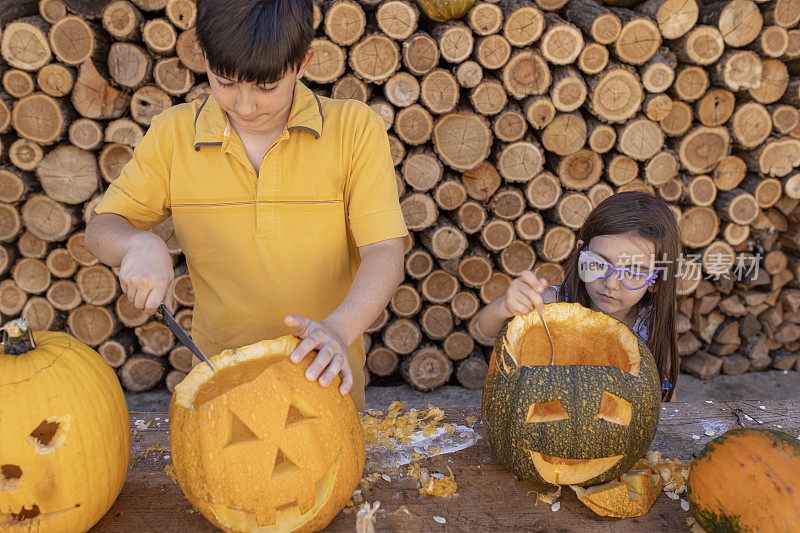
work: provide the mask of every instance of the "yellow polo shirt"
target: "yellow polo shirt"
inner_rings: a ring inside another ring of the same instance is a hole
[[[321,321],[339,305],[349,290],[360,261],[357,247],[408,234],[399,205],[393,165],[382,119],[359,101],[321,98],[297,81],[287,125],[266,153],[256,174],[241,141],[213,97],[171,107],[156,117],[119,176],[109,187],[95,212],[121,214],[137,228],[147,230],[172,215],[176,235],[184,251],[195,294],[192,337],[201,349],[208,355],[290,333],[283,323],[284,317],[293,313]],[[366,357],[361,339],[349,348],[350,364],[354,375],[353,398],[358,407],[364,407],[363,365]]]

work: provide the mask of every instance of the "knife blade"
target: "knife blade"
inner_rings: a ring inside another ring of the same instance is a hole
[[[178,323],[174,318],[167,310],[163,303],[158,307],[162,317],[162,321],[168,328],[178,339],[186,347],[203,362],[207,363],[212,370],[217,371],[210,361]]]

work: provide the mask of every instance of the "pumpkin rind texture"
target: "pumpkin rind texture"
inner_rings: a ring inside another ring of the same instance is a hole
[[[546,318],[555,346],[555,365],[549,366],[550,346],[537,313],[519,316],[508,322],[496,339],[482,398],[482,414],[490,446],[501,462],[517,476],[539,482],[585,486],[598,485],[615,479],[630,469],[646,452],[655,434],[660,414],[660,384],[654,359],[646,344],[626,326],[607,315],[587,309],[578,304],[557,303],[546,306]]]
[[[800,442],[793,436],[774,430],[758,428],[732,429],[710,442],[691,464],[687,492],[691,511],[696,520],[708,533],[757,531],[764,532],[779,532],[800,531]]]
[[[170,407],[171,454],[177,479],[187,499],[213,524],[222,530],[231,532],[318,531],[325,527],[345,505],[358,485],[364,467],[365,449],[363,429],[352,399],[339,393],[339,377],[327,388],[307,379],[304,373],[314,358],[310,354],[299,365],[290,361],[289,356],[300,340],[295,337],[286,336],[223,352],[211,359],[216,371],[204,364],[199,365],[175,388]]]
[[[123,486],[129,462],[130,436],[128,409],[121,386],[114,372],[97,352],[65,332],[33,332],[35,348],[14,356],[0,349],[0,531],[72,532],[87,531],[102,518],[115,501]]]
[[[417,0],[417,3],[423,11],[427,17],[436,22],[445,22],[449,20],[461,18],[473,7],[475,0]]]

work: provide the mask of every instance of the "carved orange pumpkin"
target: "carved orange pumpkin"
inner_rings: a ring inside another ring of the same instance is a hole
[[[108,511],[123,487],[129,461],[129,416],[123,392],[116,375],[98,353],[66,333],[45,331],[30,333],[23,319],[4,324],[3,348],[0,352],[0,531],[18,532],[61,533],[87,531]]]
[[[350,396],[342,397],[338,391],[339,377],[327,389],[305,378],[304,372],[314,357],[307,356],[301,364],[293,364],[288,357],[300,340],[287,336],[224,352],[212,359],[216,372],[204,364],[198,365],[175,389],[170,408],[171,453],[177,479],[188,500],[213,524],[226,531],[316,531],[324,528],[344,506],[360,481],[365,459],[364,435],[357,412]]]
[[[656,432],[660,407],[660,387],[654,360],[645,343],[626,326],[607,315],[571,303],[555,303],[547,306],[545,315],[555,346],[555,362],[550,366],[550,346],[537,313],[519,316],[510,321],[497,337],[482,397],[482,413],[490,446],[503,464],[519,477],[554,484],[594,485],[611,481],[630,469],[646,452]]]

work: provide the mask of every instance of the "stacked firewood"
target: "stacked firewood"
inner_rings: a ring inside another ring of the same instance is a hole
[[[401,204],[411,235],[406,241],[406,279],[366,335],[368,371],[373,380],[400,375],[417,389],[430,390],[452,380],[472,389],[481,387],[492,342],[474,328],[478,308],[504,293],[511,280],[527,269],[558,284],[564,274],[560,264],[575,246],[576,232],[592,207],[614,192],[643,188],[667,200],[678,218],[687,251],[680,266],[679,348],[685,370],[703,377],[771,368],[800,370],[800,171],[800,0],[730,0],[699,6],[695,0],[649,0],[634,10],[602,6],[592,0],[508,0],[476,3],[462,19],[439,24],[429,21],[410,0],[338,0],[316,5],[314,55],[305,80],[319,95],[363,100],[384,119],[396,168]],[[193,0],[29,0],[2,3],[0,126],[0,313],[3,319],[23,315],[38,329],[66,329],[101,353],[132,392],[164,383],[171,389],[192,368],[190,355],[161,323],[133,307],[121,291],[114,271],[100,264],[83,246],[83,228],[107,183],[116,178],[155,115],[173,104],[205,97],[209,90],[194,28],[196,9]],[[191,329],[193,294],[184,259],[169,219],[152,230],[164,238],[175,260],[177,321]]]

